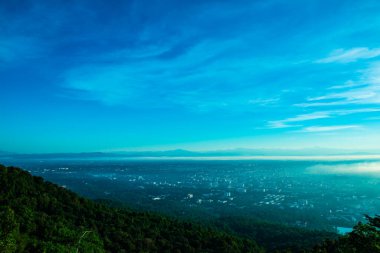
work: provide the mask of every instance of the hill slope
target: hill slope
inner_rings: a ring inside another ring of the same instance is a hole
[[[80,197],[70,191],[48,182],[39,177],[35,177],[26,172],[16,168],[0,166],[0,252],[77,252],[128,252],[264,252],[254,241],[237,237],[215,230],[190,223],[175,220],[155,214],[129,211],[124,209],[115,209]]]

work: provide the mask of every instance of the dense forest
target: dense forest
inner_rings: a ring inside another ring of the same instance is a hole
[[[138,212],[130,209],[113,207],[104,203],[95,202],[81,197],[70,191],[49,182],[45,182],[41,177],[36,177],[18,168],[0,166],[0,251],[5,253],[12,252],[258,252],[275,251],[277,246],[284,248],[280,241],[275,240],[279,237],[262,238],[261,230],[271,230],[272,235],[280,233],[279,227],[264,223],[258,224],[232,217],[225,218],[212,226],[170,218],[162,215],[148,212]],[[291,247],[285,252],[380,252],[380,217],[367,217],[368,223],[359,223],[351,233],[338,239],[327,241],[308,249],[302,240],[302,235],[295,237],[288,237],[290,245],[296,245],[300,247]],[[296,229],[292,235],[300,232]],[[242,234],[243,230],[251,232]],[[259,246],[255,240],[264,246]]]

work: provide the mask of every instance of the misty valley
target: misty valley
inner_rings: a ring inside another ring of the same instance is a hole
[[[356,223],[363,220],[364,214],[375,215],[380,208],[380,177],[373,171],[366,172],[366,168],[380,166],[376,161],[194,161],[176,160],[172,161],[114,160],[31,160],[11,161],[16,165],[29,170],[33,175],[37,175],[91,199],[110,200],[140,210],[155,211],[177,217],[203,221],[212,220],[222,220],[227,217],[237,217],[283,224],[288,226],[327,231],[343,234],[349,232]],[[359,169],[363,172],[358,174]]]

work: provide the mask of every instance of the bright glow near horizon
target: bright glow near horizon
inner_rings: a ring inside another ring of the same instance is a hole
[[[327,165],[316,165],[309,168],[308,169],[309,172],[313,174],[339,174],[362,175],[369,175],[373,176],[380,177],[380,162],[363,162],[359,163],[354,163]]]
[[[168,149],[184,148],[194,150],[207,150],[241,148],[265,148],[300,149],[310,147],[367,150],[373,149],[380,150],[380,85],[380,2],[373,0],[353,1],[325,0],[297,1],[274,0],[262,1],[182,1],[166,0],[162,1],[140,0],[116,2],[81,0],[74,4],[63,1],[1,1],[0,7],[0,150],[31,153],[46,152],[69,152],[123,150]]]

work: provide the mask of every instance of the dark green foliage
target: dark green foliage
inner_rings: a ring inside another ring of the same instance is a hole
[[[246,252],[264,252],[261,248],[251,240],[239,238],[220,231],[195,224],[172,219],[156,214],[132,211],[114,208],[79,197],[70,191],[48,182],[39,177],[33,177],[28,173],[19,169],[0,165],[0,252],[108,252]]]
[[[329,238],[330,239],[337,238],[337,234],[321,231],[315,231],[273,223],[242,217],[223,217],[219,219],[216,224],[218,228],[234,233],[240,236],[244,236],[255,241],[266,248],[270,252],[274,252],[277,250],[281,250],[288,249],[292,252],[303,252],[304,250],[312,247],[318,243],[324,241]]]
[[[344,236],[340,237],[338,240],[332,241],[327,241],[322,245],[315,247],[314,252],[323,253],[329,252],[336,253],[376,253],[380,252],[380,216],[370,217],[366,215],[367,223],[359,223],[354,227],[353,231]]]

